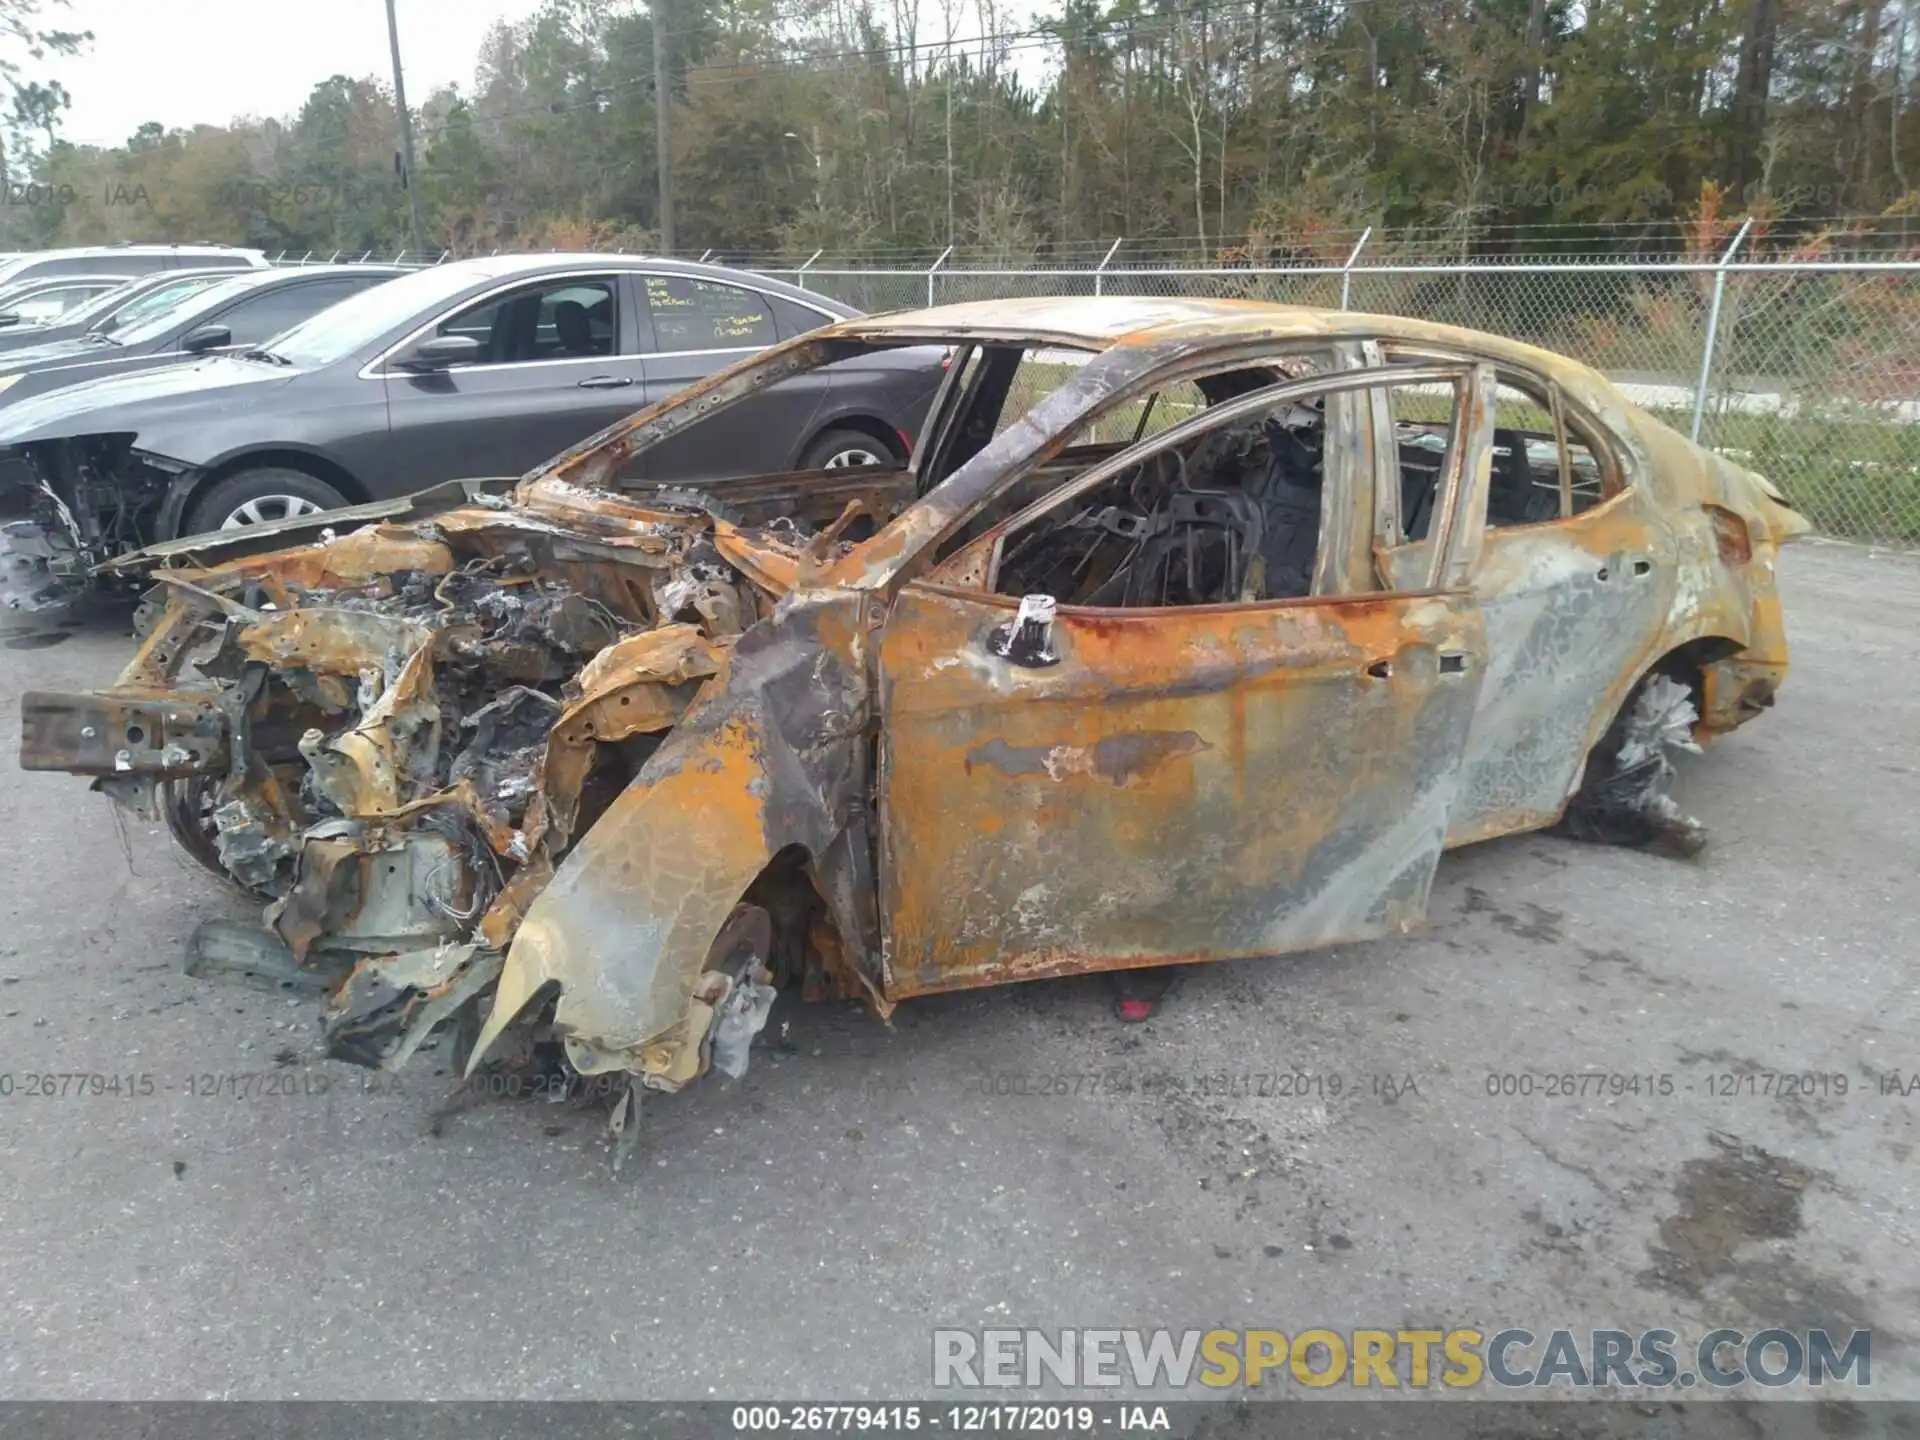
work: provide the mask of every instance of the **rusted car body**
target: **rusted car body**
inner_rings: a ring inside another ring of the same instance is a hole
[[[89,775],[118,801],[164,815],[190,851],[268,900],[262,936],[203,930],[189,967],[325,991],[332,1053],[390,1068],[447,1025],[468,1066],[563,1055],[572,1072],[670,1092],[711,1068],[738,1074],[778,987],[867,1000],[880,1015],[913,995],[1074,972],[1276,954],[1406,930],[1421,919],[1442,849],[1562,821],[1604,838],[1699,837],[1665,797],[1666,751],[1735,727],[1767,706],[1787,667],[1774,555],[1806,523],[1762,480],[1678,437],[1584,366],[1513,341],[1412,320],[1231,302],[1072,299],[983,303],[849,321],[776,348],[599,434],[500,493],[450,486],[405,502],[145,552],[158,586],[138,655],[108,690],[25,698],[23,763]],[[711,481],[696,494],[622,484],[634,456],[784,379],[882,347],[949,346],[941,396],[906,467]]]

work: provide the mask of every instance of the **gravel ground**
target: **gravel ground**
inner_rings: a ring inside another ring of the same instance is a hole
[[[896,1397],[930,1392],[933,1326],[1593,1328],[1874,1327],[1874,1393],[1920,1399],[1911,1343],[1920,1332],[1920,1267],[1913,1266],[1920,1098],[1881,1094],[1885,1073],[1918,1068],[1914,958],[1920,937],[1920,562],[1809,543],[1782,566],[1796,664],[1776,711],[1687,765],[1679,797],[1715,837],[1695,863],[1527,835],[1445,858],[1426,930],[1413,938],[1192,971],[1152,1023],[1117,1027],[1099,981],[1056,982],[908,1003],[888,1028],[849,1008],[799,1009],[789,1049],[761,1056],[745,1081],[652,1105],[636,1163],[611,1175],[600,1111],[494,1100],[431,1123],[452,1082],[427,1058],[386,1086],[318,1056],[313,1005],[189,980],[178,966],[195,923],[245,908],[173,850],[161,829],[124,819],[70,777],[0,770],[0,822],[14,838],[0,883],[0,1051],[15,1088],[0,1104],[0,1283],[12,1319],[0,1348],[0,1394],[10,1398],[521,1398]],[[121,626],[0,621],[0,751],[16,752],[19,690],[104,684],[130,651]],[[1670,1093],[1549,1097],[1544,1077],[1569,1072],[1672,1076]],[[48,1072],[150,1077],[150,1093],[30,1098],[25,1076]],[[1760,1094],[1772,1071],[1817,1075],[1806,1094]],[[250,1093],[195,1077],[263,1076]]]

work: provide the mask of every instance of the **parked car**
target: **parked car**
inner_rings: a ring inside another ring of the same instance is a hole
[[[256,249],[202,245],[137,245],[125,244],[23,252],[0,259],[0,287],[27,278],[99,274],[137,275],[165,269],[258,269],[270,266],[264,254]]]
[[[19,327],[31,332],[46,322],[56,319],[99,296],[124,284],[128,277],[113,275],[88,275],[65,277],[40,277],[15,282],[0,288],[0,330],[9,331]]]
[[[115,277],[113,286],[53,319],[0,330],[0,354],[82,337],[90,332],[105,337],[126,326],[158,314],[217,281],[233,277],[230,270],[197,271],[161,271],[137,277]]]
[[[601,1081],[623,1134],[645,1090],[673,1092],[710,1069],[741,1074],[777,987],[866,999],[882,1014],[910,996],[1072,973],[1279,954],[1401,932],[1421,921],[1442,849],[1564,821],[1592,839],[1698,841],[1668,795],[1672,753],[1761,715],[1788,668],[1774,557],[1807,524],[1765,480],[1660,425],[1589,367],[1502,337],[1410,319],[1239,302],[1087,297],[974,303],[843,322],[737,364],[569,450],[501,495],[462,485],[364,510],[173,542],[132,561],[159,579],[166,604],[115,687],[23,699],[22,763],[84,775],[123,804],[161,808],[191,854],[271,901],[268,933],[210,921],[188,970],[326,994],[328,1047],[340,1058],[392,1068],[446,1025],[458,1065],[521,1064]],[[789,473],[617,496],[610,480],[652,449],[734,429],[742,406],[787,377],[926,344],[952,348],[943,386],[910,461],[898,470]],[[878,533],[850,539],[861,508]]]
[[[107,333],[105,345],[79,336],[0,354],[0,407],[18,405],[26,399],[94,380],[124,377],[211,353],[249,349],[348,297],[407,272],[387,265],[345,265],[245,272],[226,276],[188,296],[183,303]]]
[[[0,390],[0,445],[26,457],[61,504],[43,503],[43,535],[10,539],[52,549],[53,569],[69,580],[126,546],[397,496],[444,480],[517,474],[607,425],[762,347],[856,312],[829,298],[744,272],[680,262],[608,255],[523,255],[470,260],[407,273],[230,358],[94,383],[23,402]],[[873,356],[778,387],[693,447],[673,441],[648,452],[628,478],[691,480],[735,473],[903,463],[940,376],[938,351]],[[32,353],[0,358],[0,386],[29,391],[69,381]],[[189,309],[170,312],[166,329],[176,347],[196,348],[213,317]],[[228,286],[293,282],[310,271],[279,271],[272,280],[234,279],[193,303],[207,309]],[[54,593],[37,573],[28,587],[35,596]],[[96,348],[64,363],[98,363]]]

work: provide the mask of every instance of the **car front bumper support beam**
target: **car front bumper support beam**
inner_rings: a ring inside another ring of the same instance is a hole
[[[135,696],[95,693],[28,692],[22,699],[21,768],[108,777],[138,775],[167,779],[226,772],[230,764],[229,721],[215,696],[163,691]]]

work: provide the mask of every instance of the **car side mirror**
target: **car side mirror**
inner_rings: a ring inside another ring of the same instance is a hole
[[[181,347],[183,351],[193,354],[202,354],[212,350],[230,345],[232,341],[231,331],[226,325],[208,324],[196,328],[182,338]]]
[[[430,337],[396,360],[399,368],[422,373],[441,371],[457,365],[478,363],[486,357],[487,345],[473,336],[453,334]]]

